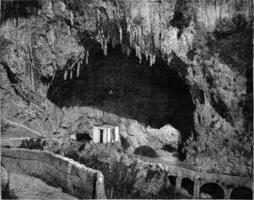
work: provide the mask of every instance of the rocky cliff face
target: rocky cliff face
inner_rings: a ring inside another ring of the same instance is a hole
[[[140,63],[147,60],[151,66],[156,62],[156,57],[164,59],[169,67],[175,68],[182,79],[188,86],[195,109],[193,115],[195,135],[187,141],[186,148],[187,162],[195,166],[200,170],[246,175],[251,174],[252,142],[252,21],[252,0],[238,0],[234,1],[218,0],[206,1],[154,0],[150,1],[142,0],[131,1],[119,0],[107,0],[85,1],[80,0],[66,1],[56,1],[44,0],[33,3],[4,2],[0,32],[1,102],[3,118],[23,124],[45,135],[58,131],[61,127],[61,123],[64,113],[47,99],[48,89],[57,76],[63,76],[63,82],[80,76],[83,67],[88,66],[93,54],[101,50],[107,55],[109,42],[114,46],[120,43],[123,53],[129,54],[133,48]]]

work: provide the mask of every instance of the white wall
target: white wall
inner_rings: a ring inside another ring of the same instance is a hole
[[[115,127],[115,142],[120,142],[119,128],[120,127]]]
[[[99,143],[100,141],[99,128],[97,127],[93,127],[93,142],[95,143]]]
[[[93,142],[96,143],[100,143],[100,131],[102,128],[104,132],[103,135],[103,143],[111,143],[111,130],[114,128],[115,130],[115,142],[119,142],[120,140],[119,131],[119,127],[101,127],[96,126],[94,127],[93,128]]]

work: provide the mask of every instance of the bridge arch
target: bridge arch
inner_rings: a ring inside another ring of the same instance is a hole
[[[252,191],[251,189],[247,187],[241,186],[242,187],[238,187],[232,190],[234,191],[231,192],[230,199],[252,199]]]
[[[189,195],[193,195],[194,191],[194,181],[188,178],[183,178],[181,182],[181,188],[182,188],[188,191]]]
[[[216,183],[207,183],[203,184],[200,188],[200,198],[203,199],[211,198],[216,199],[224,199],[224,194],[225,196],[224,192],[223,187]]]

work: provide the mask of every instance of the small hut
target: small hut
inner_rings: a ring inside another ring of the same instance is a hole
[[[118,142],[120,141],[119,132],[119,127],[115,126],[106,125],[103,125],[99,126],[94,126],[93,129],[93,139],[94,143],[113,143]]]

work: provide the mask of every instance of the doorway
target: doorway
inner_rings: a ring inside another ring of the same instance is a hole
[[[104,133],[103,129],[100,129],[100,143],[103,143],[103,131]]]

